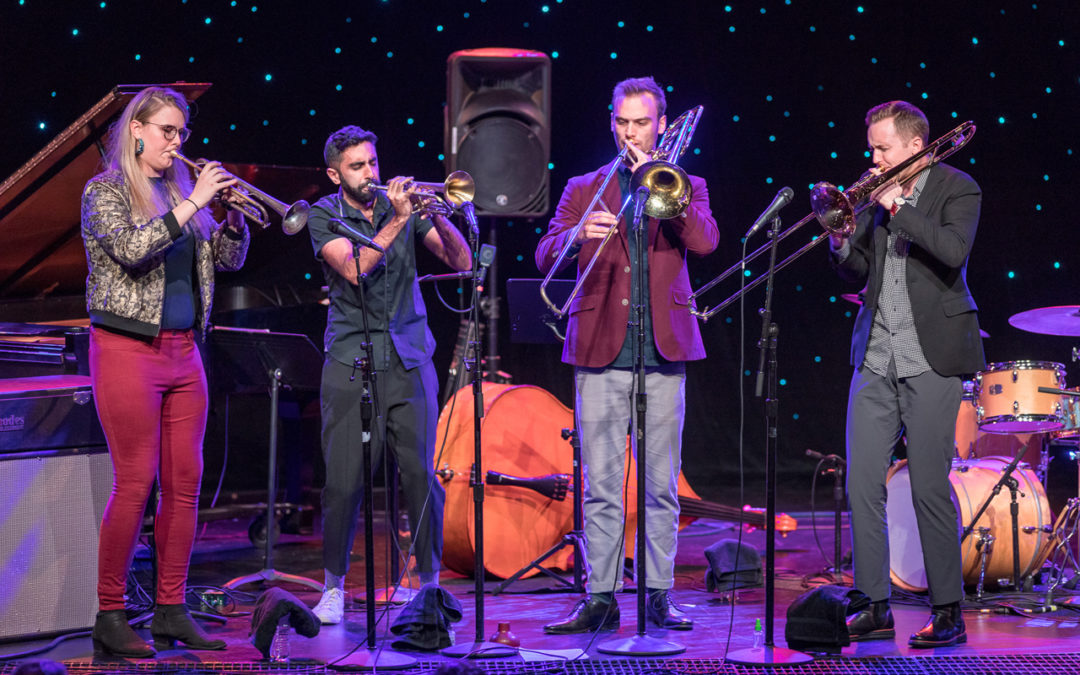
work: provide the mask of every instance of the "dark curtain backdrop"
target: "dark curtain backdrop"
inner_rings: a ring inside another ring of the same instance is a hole
[[[787,0],[632,3],[601,0],[515,0],[311,2],[198,1],[54,3],[43,0],[4,0],[0,13],[0,127],[4,132],[0,176],[9,175],[116,84],[206,80],[214,85],[199,101],[185,153],[232,162],[321,167],[321,148],[330,131],[353,122],[378,133],[383,179],[399,174],[441,182],[447,56],[456,50],[495,46],[533,49],[552,55],[552,211],[568,178],[594,168],[615,156],[608,120],[611,86],[621,78],[651,74],[668,89],[669,120],[697,103],[706,106],[691,149],[680,164],[706,179],[723,240],[715,254],[692,263],[693,282],[700,285],[740,259],[740,236],[782,185],[794,187],[796,198],[782,215],[789,224],[809,213],[809,187],[818,180],[848,185],[868,167],[863,116],[871,105],[901,97],[926,111],[933,139],[965,120],[975,120],[979,132],[950,162],[970,173],[984,189],[983,215],[967,276],[989,337],[985,347],[990,361],[1032,359],[1063,362],[1080,377],[1069,351],[1080,339],[1024,333],[1008,325],[1010,315],[1036,307],[1079,303],[1076,222],[1080,22],[1075,2],[974,1],[923,3]],[[828,269],[820,249],[778,274],[774,316],[780,328],[780,470],[785,479],[808,482],[814,466],[803,451],[842,452],[850,335],[855,307],[839,296],[859,290],[841,283]],[[704,497],[731,502],[737,482],[740,387],[747,392],[745,462],[751,486],[760,483],[765,422],[761,402],[750,397],[757,363],[758,310],[764,294],[756,290],[745,299],[746,363],[741,366],[739,305],[703,325],[710,358],[689,367],[685,475]],[[278,284],[315,292],[322,281],[306,234],[292,238],[260,232],[247,270],[220,278],[219,284]],[[512,343],[503,300],[498,345],[502,368],[518,383],[537,384],[570,402],[570,369],[559,362],[559,347]],[[497,233],[499,295],[507,278],[537,277],[532,254],[547,219],[483,219],[484,238]],[[459,320],[424,289],[439,348],[435,365],[445,374]],[[320,335],[319,311],[287,315],[280,328]],[[702,304],[715,304],[738,288],[722,284]],[[788,241],[801,244],[820,230],[813,223]],[[456,305],[457,286],[443,283],[438,289]],[[443,271],[426,257],[421,272]]]

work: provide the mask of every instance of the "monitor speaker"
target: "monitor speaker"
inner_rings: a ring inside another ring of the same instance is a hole
[[[476,185],[474,203],[478,214],[498,216],[538,216],[547,213],[549,197],[550,119],[550,93],[551,61],[545,53],[501,47],[456,51],[448,58],[444,140],[447,172],[464,170],[472,176]]]

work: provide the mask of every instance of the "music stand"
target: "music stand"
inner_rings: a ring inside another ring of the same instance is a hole
[[[580,442],[575,431],[570,431],[570,440],[573,450],[573,529],[559,542],[499,584],[493,591],[493,595],[499,594],[523,575],[535,569],[577,593],[584,593],[582,564],[585,559],[582,500],[582,475]],[[565,329],[565,320],[557,318],[551,310],[543,301],[539,291],[542,279],[508,279],[507,284],[507,296],[510,314],[511,341],[518,343],[547,344],[561,344]],[[569,582],[540,564],[567,546],[572,546],[574,551],[574,582]],[[567,279],[552,279],[547,290],[549,296],[555,304],[563,304],[572,291],[575,281]]]
[[[269,386],[271,400],[269,430],[268,488],[266,512],[266,532],[263,569],[255,573],[238,577],[227,582],[223,587],[231,589],[254,582],[287,581],[323,591],[323,584],[304,577],[278,572],[273,567],[275,501],[277,489],[277,443],[278,403],[280,389],[319,391],[323,355],[305,334],[277,333],[261,330],[216,326],[209,334],[214,374],[234,384],[233,392],[261,392]]]

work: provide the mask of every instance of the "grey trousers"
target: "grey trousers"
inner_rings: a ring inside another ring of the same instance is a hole
[[[624,507],[623,498],[627,433],[633,422],[635,380],[630,370],[577,368],[575,372],[577,387],[576,424],[580,434],[585,485],[583,505],[588,572],[587,590],[592,593],[617,591],[622,588],[622,569],[625,547],[623,523]],[[646,513],[645,522],[647,543],[644,581],[648,588],[669,589],[673,587],[679,511],[677,492],[677,478],[681,469],[681,447],[685,408],[685,366],[679,363],[648,370],[646,377]],[[637,578],[641,583],[641,561],[635,559]]]
[[[963,599],[962,561],[959,540],[959,524],[949,479],[954,448],[955,423],[962,395],[962,384],[959,377],[943,377],[932,371],[911,378],[897,378],[894,365],[890,365],[889,376],[881,377],[864,366],[854,372],[850,387],[846,429],[848,468],[847,487],[850,501],[855,586],[876,602],[890,596],[890,560],[886,513],[886,481],[892,450],[902,434],[906,435],[909,472],[915,513],[927,576],[931,603],[939,606]]]
[[[378,392],[386,427],[385,432],[374,420],[371,442],[373,471],[382,457],[382,439],[385,434],[398,466],[407,506],[417,567],[422,576],[430,576],[440,569],[443,542],[442,527],[445,492],[440,482],[434,479],[434,449],[438,411],[438,381],[431,361],[407,371],[398,356],[393,354],[389,371],[378,372]],[[321,387],[323,453],[326,466],[326,482],[322,495],[323,514],[324,568],[341,577],[347,572],[350,552],[357,528],[362,495],[362,434],[361,405],[362,382],[359,372],[327,356],[324,362]]]

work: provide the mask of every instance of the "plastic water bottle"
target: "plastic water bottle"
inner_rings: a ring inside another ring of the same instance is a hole
[[[760,618],[755,620],[755,625],[753,633],[753,649],[761,649],[763,644],[764,633]]]
[[[278,624],[270,647],[269,660],[271,663],[282,664],[287,664],[290,659],[290,638],[291,628],[287,621],[287,617],[282,617],[282,619]]]

